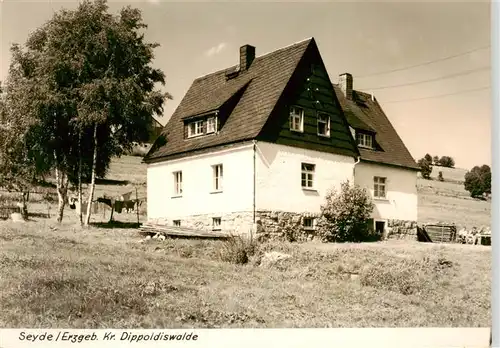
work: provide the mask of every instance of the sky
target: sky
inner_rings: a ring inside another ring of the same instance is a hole
[[[109,0],[110,11],[116,13],[121,7],[129,5],[139,8],[147,25],[146,40],[161,44],[155,51],[154,66],[163,70],[166,75],[165,89],[175,98],[166,102],[162,123],[166,123],[195,78],[237,64],[239,59],[239,47],[248,44],[255,46],[257,56],[311,37],[315,38],[331,80],[337,84],[339,74],[346,72],[353,74],[353,89],[373,93],[414,158],[418,159],[427,154],[454,157],[457,167],[469,169],[476,165],[491,164],[490,24],[490,5],[487,1],[464,2],[358,2],[263,2],[169,2],[162,0],[150,0],[123,2]],[[79,1],[17,0],[0,0],[0,80],[7,78],[11,43],[24,44],[29,34],[62,8],[75,8]]]

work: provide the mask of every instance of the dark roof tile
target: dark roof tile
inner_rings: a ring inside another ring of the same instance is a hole
[[[381,151],[372,150],[360,148],[361,159],[366,161],[375,162],[414,169],[418,169],[418,166],[382,109],[378,102],[372,98],[370,94],[358,91],[353,91],[353,96],[352,100],[346,99],[344,94],[337,84],[335,90],[336,94],[349,122],[353,128],[357,128],[362,130],[375,131],[375,139],[377,143],[381,148]],[[363,126],[356,126],[365,124]]]

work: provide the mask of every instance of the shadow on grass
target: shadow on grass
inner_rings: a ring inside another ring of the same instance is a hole
[[[96,184],[99,185],[114,185],[121,186],[128,185],[129,183],[129,181],[125,180],[104,179],[105,178],[96,178]]]
[[[113,221],[109,222],[101,222],[91,223],[92,226],[100,228],[109,229],[117,228],[124,229],[135,229],[139,228],[142,224],[143,223],[132,222],[128,222]]]
[[[31,213],[32,212],[28,213],[28,219],[33,218],[42,218],[47,219],[51,217],[51,215],[47,213],[39,213],[41,212]]]

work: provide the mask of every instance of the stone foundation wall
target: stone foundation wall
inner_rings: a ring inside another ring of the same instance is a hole
[[[417,240],[417,221],[395,220],[387,220],[388,234],[387,233],[388,238],[393,239],[406,239]]]
[[[258,238],[282,239],[286,239],[292,241],[299,241],[312,240],[315,235],[315,230],[303,228],[303,218],[315,218],[319,217],[319,214],[305,213],[298,213],[279,211],[256,211],[256,233]]]
[[[246,234],[251,232],[253,225],[253,212],[232,212],[234,213],[222,214],[209,214],[191,215],[178,218],[181,222],[181,227],[184,227],[198,230],[211,231],[213,230],[213,217],[221,217],[221,223],[220,230],[216,231],[235,234]],[[173,219],[160,218],[158,219],[151,219],[147,222],[160,225],[173,226]]]

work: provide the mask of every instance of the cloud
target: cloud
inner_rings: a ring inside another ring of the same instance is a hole
[[[212,47],[205,52],[205,55],[209,57],[219,54],[227,45],[225,42],[222,42],[217,45]]]

